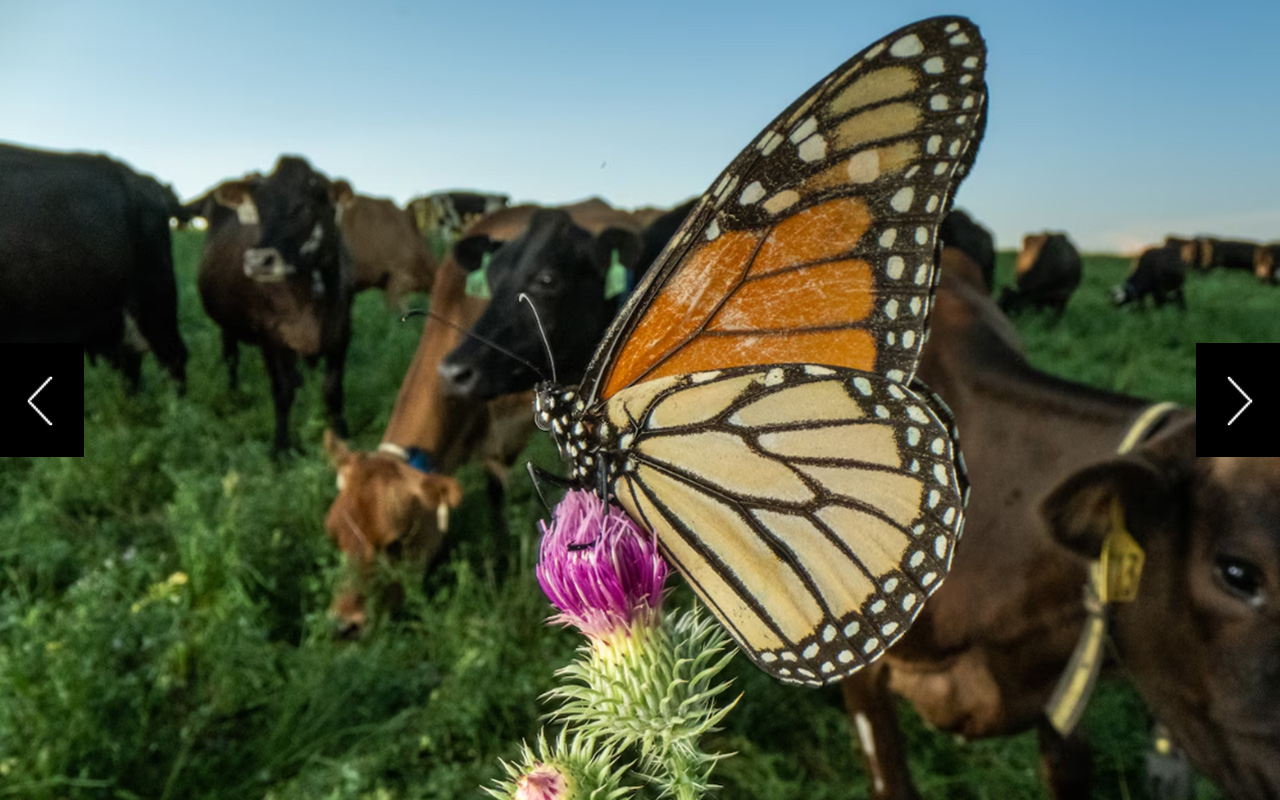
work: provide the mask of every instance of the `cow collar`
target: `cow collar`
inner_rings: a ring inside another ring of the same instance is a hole
[[[1103,647],[1110,621],[1110,604],[1118,602],[1130,602],[1136,597],[1144,559],[1143,549],[1125,528],[1124,509],[1117,498],[1111,504],[1111,530],[1104,541],[1099,558],[1089,565],[1089,578],[1084,590],[1084,602],[1088,616],[1075,649],[1045,709],[1049,721],[1062,737],[1067,738],[1078,723],[1094,687],[1103,662]],[[1151,435],[1177,407],[1174,403],[1165,402],[1149,406],[1140,413],[1126,431],[1117,449],[1119,455],[1126,455]]]
[[[378,448],[378,452],[386,453],[394,456],[420,472],[427,473],[435,472],[438,468],[431,456],[425,449],[414,446],[405,448],[391,442],[382,442]]]

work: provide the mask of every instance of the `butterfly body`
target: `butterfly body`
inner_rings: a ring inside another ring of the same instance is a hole
[[[906,27],[860,53],[791,105],[733,161],[700,201],[611,325],[577,388],[542,384],[535,395],[535,422],[552,434],[574,481],[617,503],[657,538],[665,553],[758,665],[784,681],[820,685],[850,674],[882,654],[904,632],[946,573],[961,529],[967,484],[948,409],[914,378],[938,278],[934,260],[937,228],[974,156],[985,122],[984,50],[976,28],[962,18],[937,18]]]

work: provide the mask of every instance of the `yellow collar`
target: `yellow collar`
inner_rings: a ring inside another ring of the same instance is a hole
[[[1117,497],[1111,503],[1111,528],[1103,543],[1099,557],[1089,565],[1089,581],[1085,588],[1085,605],[1088,616],[1073,654],[1045,709],[1049,721],[1062,737],[1068,737],[1083,714],[1103,663],[1103,645],[1109,622],[1109,603],[1132,601],[1136,597],[1144,561],[1144,551],[1126,528],[1123,507]],[[1117,454],[1125,455],[1143,441],[1178,406],[1165,402],[1152,405],[1143,410],[1128,428],[1117,449]]]

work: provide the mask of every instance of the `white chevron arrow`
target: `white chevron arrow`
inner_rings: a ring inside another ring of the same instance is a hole
[[[1229,375],[1228,380],[1232,385],[1246,400],[1245,404],[1235,414],[1228,423],[1228,427],[1251,405],[1252,400]]]
[[[50,375],[41,385],[28,399],[28,403],[31,407],[45,421],[47,425],[52,425],[51,421],[44,414],[33,402],[36,396],[48,385],[52,378]]]

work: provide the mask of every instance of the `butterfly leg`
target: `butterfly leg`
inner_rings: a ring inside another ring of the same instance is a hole
[[[878,662],[844,679],[841,683],[846,709],[864,757],[872,787],[871,797],[877,800],[918,800],[919,796],[910,775],[907,765],[904,741],[897,720],[895,699],[888,685],[888,667],[882,662]]]
[[[547,501],[542,492],[542,484],[545,482],[558,488],[567,489],[574,487],[574,483],[570,480],[554,474],[543,468],[536,465],[532,462],[527,462],[526,466],[534,487],[535,492],[547,513],[552,514],[553,508]]]
[[[1092,774],[1092,752],[1090,744],[1078,729],[1065,739],[1045,719],[1038,728],[1041,776],[1055,800],[1085,800],[1091,796]]]

